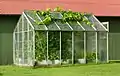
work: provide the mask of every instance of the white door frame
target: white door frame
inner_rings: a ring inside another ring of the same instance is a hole
[[[102,22],[103,26],[107,25],[107,28],[106,29],[108,30],[107,35],[107,63],[109,63],[109,42],[108,37],[109,39],[108,35],[109,31],[109,22]]]

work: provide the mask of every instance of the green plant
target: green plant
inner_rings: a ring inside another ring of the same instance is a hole
[[[87,56],[86,57],[88,61],[92,61],[96,59],[96,57],[95,53],[89,52],[87,52]]]
[[[85,18],[85,16],[89,16],[92,14],[84,13],[77,12],[73,12],[70,10],[66,11],[61,9],[62,8],[58,7],[53,10],[55,11],[53,11],[49,8],[45,11],[34,11],[35,15],[37,13],[38,15],[42,17],[42,21],[35,20],[35,22],[39,25],[43,25],[44,23],[47,27],[51,22],[53,22],[57,20],[61,21],[62,22],[70,22],[77,21],[86,23],[86,24],[91,26],[93,25],[90,21]],[[36,60],[40,61],[42,60],[46,60],[47,58],[47,41],[45,31],[44,33],[39,31],[34,32],[36,33],[35,38],[35,56]],[[49,55],[48,56],[49,59],[52,60],[59,59],[60,57],[59,58],[60,54],[59,54],[60,52],[59,51],[60,47],[59,32],[49,32],[48,37],[49,38],[48,43],[49,43],[48,48],[49,51],[48,52]],[[61,58],[66,61],[67,59],[71,59],[72,54],[71,49],[72,51],[71,46],[72,43],[71,42],[72,39],[71,32],[66,32],[68,33],[62,33],[62,42],[61,40],[62,45],[61,50],[62,48],[62,56]],[[62,17],[61,19],[53,17],[51,13],[59,13],[63,16]]]
[[[49,44],[48,49],[49,47],[49,52],[48,50],[49,55],[49,59],[52,60],[59,59],[59,41],[60,43],[59,38],[59,32],[49,32],[48,38],[49,38],[48,42]]]
[[[36,13],[40,16],[44,16],[44,20],[42,21],[37,21],[35,22],[39,25],[44,25],[42,24],[48,25],[55,20],[60,20],[64,22],[69,22],[76,21],[83,22],[88,25],[93,26],[94,24],[89,21],[89,20],[84,17],[87,16],[91,16],[91,14],[87,13],[74,12],[70,10],[66,11],[61,9],[60,7],[56,7],[53,12],[50,8],[49,8],[45,11],[33,11]],[[57,19],[52,16],[52,15],[50,14],[56,12],[57,12],[61,14],[62,15],[62,19]]]
[[[46,39],[44,32],[36,31],[35,34],[35,56],[36,60],[41,61],[42,60],[46,60],[46,56],[47,52],[46,54],[47,50],[47,48],[46,44],[47,46]]]
[[[92,62],[95,60],[96,60],[96,52],[87,52],[87,57],[86,55],[87,61]],[[97,58],[99,59],[99,54],[97,54]]]
[[[35,34],[36,32],[35,39],[35,56],[36,60],[41,61],[42,60],[46,60],[47,56],[46,53],[47,55],[47,45],[46,32],[44,32],[36,31]],[[59,55],[60,57],[60,49],[59,51],[60,47],[60,43],[59,45],[60,42],[59,37],[60,39],[59,34],[59,32],[49,32],[48,37],[49,38],[48,43],[48,51],[49,49],[48,54],[48,58],[51,60],[56,60],[60,58]],[[62,59],[66,61],[66,60],[71,58],[72,54],[71,50],[69,48],[71,47],[70,43],[71,45],[71,35],[68,31],[68,33],[63,33],[62,36],[62,42],[61,40],[62,44],[62,48],[61,46],[62,52]]]

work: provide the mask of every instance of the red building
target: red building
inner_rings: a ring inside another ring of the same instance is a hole
[[[13,14],[11,15],[18,14],[22,14],[20,13],[26,9],[38,9],[43,10],[49,7],[52,8],[57,7],[55,6],[60,6],[66,9],[72,9],[73,11],[77,11],[90,12],[94,13],[97,16],[118,16],[120,15],[119,11],[120,13],[120,10],[118,10],[120,7],[120,1],[118,0],[0,0],[0,13],[3,14]]]
[[[119,31],[120,25],[120,0],[0,0],[0,64],[12,64],[12,34],[15,26],[19,18],[21,13],[25,10],[34,9],[45,10],[47,8],[56,8],[54,7],[59,6],[65,9],[70,9],[74,11],[85,12],[89,12],[94,14],[101,22],[105,22],[108,21],[110,25],[110,33],[120,33],[120,29]],[[119,48],[119,46],[116,46],[116,48]]]

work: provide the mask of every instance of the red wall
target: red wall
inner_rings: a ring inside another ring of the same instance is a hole
[[[86,12],[90,12],[98,16],[120,16],[120,0],[0,0],[0,14],[22,14],[20,13],[26,9],[44,9],[49,8],[47,7],[53,8],[57,6],[60,6],[66,9],[72,9],[74,11]]]

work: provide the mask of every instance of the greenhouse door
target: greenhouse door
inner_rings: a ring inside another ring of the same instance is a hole
[[[109,42],[108,32],[106,35],[105,33],[106,38],[104,38],[104,35],[105,34],[100,33],[102,34],[100,35],[103,36],[102,38],[101,36],[100,38],[99,42],[100,40],[99,45],[100,58],[101,62],[107,62],[105,61],[109,62],[109,54],[108,56],[109,50],[108,52],[109,48],[108,50],[109,47],[108,42],[109,44],[108,40]],[[103,26],[108,30],[109,33],[109,22],[102,22]]]

